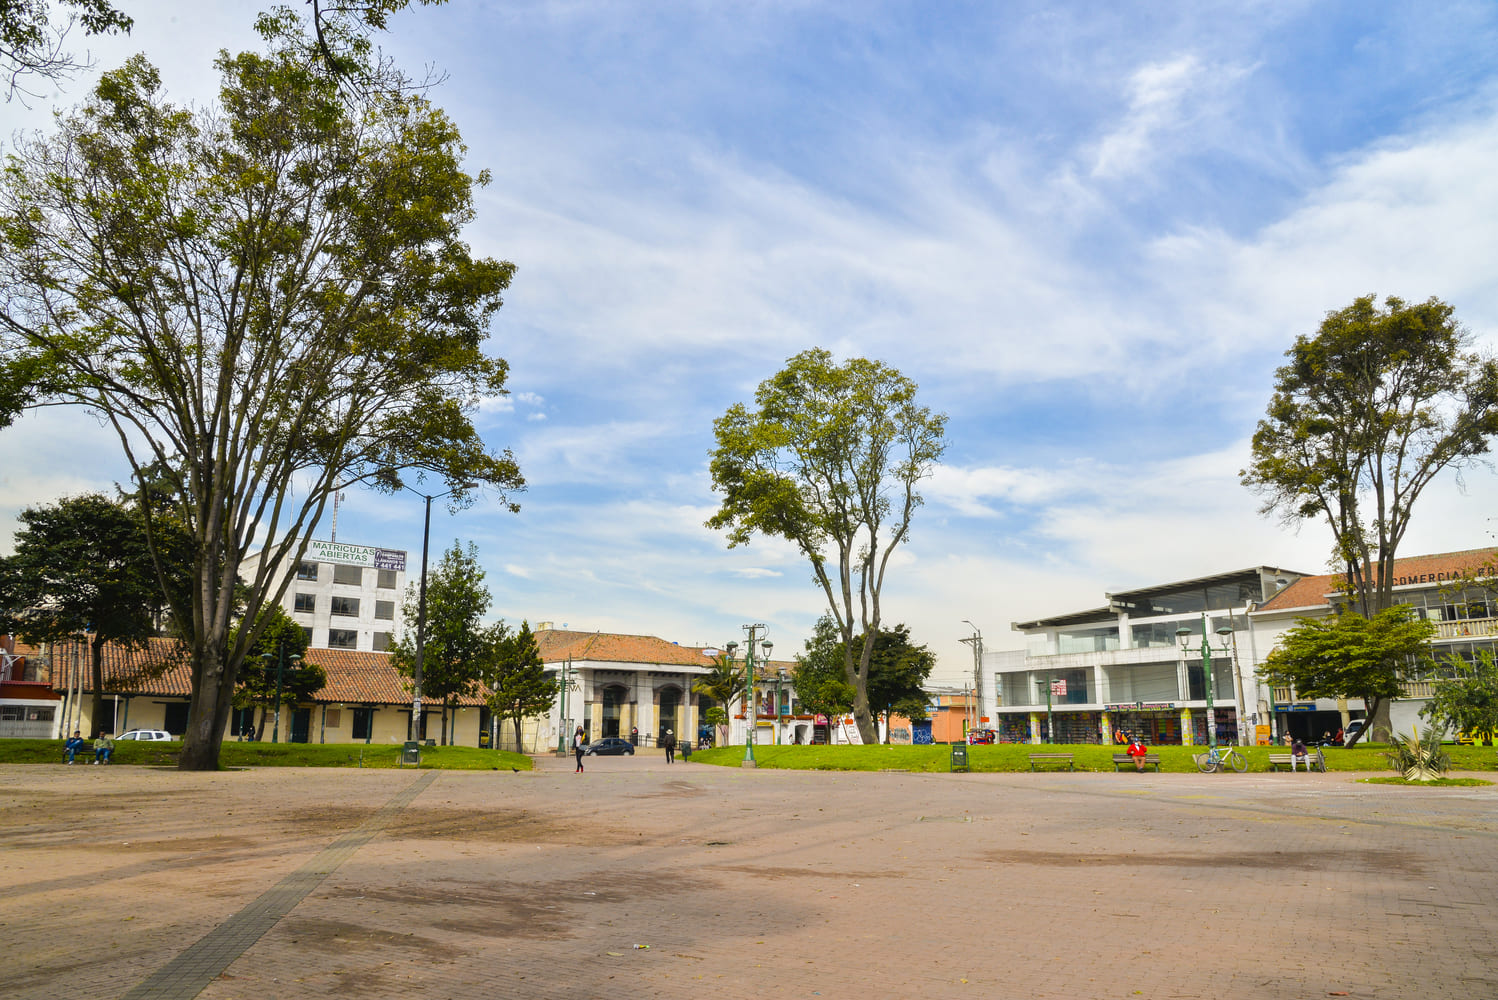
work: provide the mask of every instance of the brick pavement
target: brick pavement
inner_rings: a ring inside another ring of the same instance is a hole
[[[187,996],[193,981],[168,978],[189,965],[206,1000],[324,997],[520,998],[837,997],[902,994],[1083,998],[1497,997],[1498,787],[1417,790],[1355,783],[1348,775],[1014,774],[933,775],[747,771],[641,757],[593,760],[576,776],[570,760],[544,759],[535,773],[269,769],[199,776],[135,768],[0,767],[0,927],[5,997],[111,1000],[129,995]],[[195,959],[197,941],[222,971]]]

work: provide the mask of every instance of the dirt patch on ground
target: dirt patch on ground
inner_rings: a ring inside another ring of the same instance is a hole
[[[404,949],[416,952],[424,959],[432,961],[445,961],[455,959],[463,954],[463,950],[414,933],[398,933],[352,923],[291,915],[283,923],[283,933],[288,943],[299,948],[340,954],[379,951],[390,949]]]
[[[788,879],[819,878],[855,882],[885,878],[905,878],[907,873],[900,871],[830,871],[813,868],[775,867],[764,867],[749,865],[718,865],[708,867],[712,870],[747,874],[757,877],[771,880]]]
[[[1420,875],[1424,870],[1413,853],[1393,850],[1281,850],[1221,854],[1153,853],[1126,852],[1106,855],[1072,852],[1006,849],[987,852],[980,858],[991,863],[1030,865],[1040,867],[1104,867],[1248,869],[1313,871],[1354,871],[1369,873]]]

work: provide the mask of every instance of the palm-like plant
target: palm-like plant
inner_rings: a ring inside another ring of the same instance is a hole
[[[693,683],[692,688],[694,693],[706,695],[723,707],[725,711],[723,739],[719,742],[719,746],[727,741],[727,721],[726,712],[733,699],[742,695],[744,687],[743,671],[734,665],[728,656],[720,653],[712,661],[712,666],[708,672]]]
[[[1434,727],[1428,727],[1422,736],[1413,726],[1410,735],[1396,734],[1393,739],[1391,750],[1382,752],[1396,771],[1400,771],[1406,780],[1417,781],[1430,781],[1440,778],[1450,767],[1449,756],[1442,746],[1440,738],[1441,732]]]

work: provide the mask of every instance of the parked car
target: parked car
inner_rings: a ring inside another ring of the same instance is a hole
[[[120,740],[145,741],[171,741],[173,738],[167,731],[136,729],[127,732],[116,738]]]
[[[998,734],[995,730],[989,729],[975,729],[968,732],[968,743],[971,745],[991,745],[998,742]]]
[[[1351,745],[1353,741],[1361,731],[1364,725],[1364,720],[1354,720],[1349,723],[1344,732],[1344,746]]]
[[[584,747],[584,754],[597,756],[610,755],[634,755],[635,747],[626,739],[611,737],[596,740]]]

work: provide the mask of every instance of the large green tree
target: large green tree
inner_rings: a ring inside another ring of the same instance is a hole
[[[220,105],[191,111],[164,100],[157,71],[140,57],[105,75],[83,107],[58,119],[55,135],[21,140],[0,182],[0,356],[36,364],[48,371],[43,402],[75,402],[100,415],[115,431],[137,477],[148,466],[164,475],[176,522],[192,535],[192,597],[186,625],[193,693],[181,767],[215,769],[239,670],[258,637],[254,628],[233,631],[239,613],[254,623],[288,584],[274,570],[299,560],[330,496],[355,482],[394,492],[412,477],[436,476],[464,503],[476,487],[491,486],[503,500],[524,485],[512,456],[487,450],[469,418],[482,400],[504,393],[506,364],[483,351],[488,325],[514,270],[510,263],[472,256],[460,233],[472,215],[473,178],[463,170],[464,145],[452,123],[425,99],[407,92],[366,88],[353,100],[298,46],[263,54],[220,55]],[[266,554],[236,602],[241,563],[252,546]]]
[[[481,679],[491,670],[498,647],[497,635],[481,622],[491,605],[491,595],[484,583],[485,572],[478,565],[476,545],[470,543],[466,549],[456,540],[428,578],[420,682],[422,699],[442,705],[441,743],[448,744],[448,716],[460,697],[476,696]],[[420,601],[418,585],[409,587],[403,607],[404,627],[391,651],[394,666],[414,682],[417,664],[416,637]]]
[[[724,500],[707,525],[728,530],[729,546],[745,544],[757,533],[791,540],[810,563],[846,648],[844,676],[854,691],[853,714],[864,743],[875,743],[877,734],[868,694],[868,672],[881,620],[881,596],[890,556],[909,536],[912,517],[923,500],[915,487],[929,475],[944,449],[945,418],[916,402],[917,384],[884,363],[856,357],[838,365],[826,349],[809,349],[789,359],[784,369],[758,386],[755,410],[736,403],[715,424],[716,445],[711,458],[712,484]],[[855,651],[854,636],[865,637]]]
[[[543,714],[551,708],[560,690],[560,679],[545,667],[536,641],[527,621],[522,621],[521,629],[511,632],[500,623],[490,628],[491,640],[494,644],[494,653],[481,679],[490,692],[487,698],[489,708],[497,718],[510,720],[514,730],[516,749],[521,748],[522,723],[525,718]]]
[[[1434,681],[1432,698],[1421,709],[1422,716],[1452,732],[1464,732],[1469,734],[1498,732],[1498,661],[1489,649],[1476,651],[1471,664],[1453,656],[1450,661],[1456,672],[1456,678]]]
[[[1451,306],[1434,298],[1414,305],[1389,296],[1381,308],[1371,295],[1327,316],[1314,337],[1298,337],[1277,374],[1276,391],[1253,439],[1251,464],[1240,474],[1244,483],[1263,497],[1263,512],[1277,514],[1289,523],[1320,519],[1332,530],[1335,563],[1346,575],[1350,602],[1367,617],[1391,605],[1396,551],[1408,528],[1414,504],[1431,481],[1445,468],[1459,468],[1487,452],[1498,427],[1498,363],[1471,350],[1469,333],[1458,324]]]
[[[1299,698],[1362,698],[1366,706],[1368,722],[1353,740],[1363,739],[1373,729],[1388,733],[1388,725],[1377,726],[1376,717],[1387,717],[1387,701],[1400,695],[1405,681],[1422,676],[1429,666],[1429,642],[1436,632],[1434,624],[1420,617],[1407,605],[1394,605],[1369,618],[1349,609],[1327,617],[1299,619],[1283,636],[1257,672],[1268,684],[1292,687]]]
[[[88,637],[92,683],[92,736],[97,736],[104,721],[103,650],[110,642],[139,650],[156,633],[164,600],[152,563],[142,520],[134,511],[99,494],[83,494],[46,506],[25,508],[19,516],[22,527],[16,534],[14,555],[0,560],[0,634],[15,632],[28,642],[38,643]]]
[[[1299,336],[1277,374],[1276,391],[1253,437],[1251,464],[1240,474],[1244,484],[1264,498],[1261,513],[1278,515],[1289,524],[1318,519],[1332,530],[1334,567],[1345,576],[1347,603],[1368,618],[1393,604],[1394,563],[1420,493],[1446,468],[1460,469],[1486,453],[1498,428],[1498,363],[1471,350],[1470,334],[1457,322],[1452,306],[1435,298],[1412,304],[1391,296],[1380,306],[1371,294],[1327,315],[1314,336]],[[1387,703],[1369,725],[1388,729]]]
[[[795,654],[795,665],[791,671],[796,697],[805,711],[831,719],[844,717],[852,709],[855,693],[847,679],[844,662],[847,648],[841,639],[836,623],[829,613],[818,619],[811,636],[804,641],[804,653]]]
[[[911,643],[908,625],[899,624],[892,628],[881,628],[877,637],[869,671],[869,697],[871,709],[886,720],[885,743],[890,741],[889,718],[898,713],[914,721],[926,719],[928,699],[924,687],[935,665],[935,655],[926,646]]]

